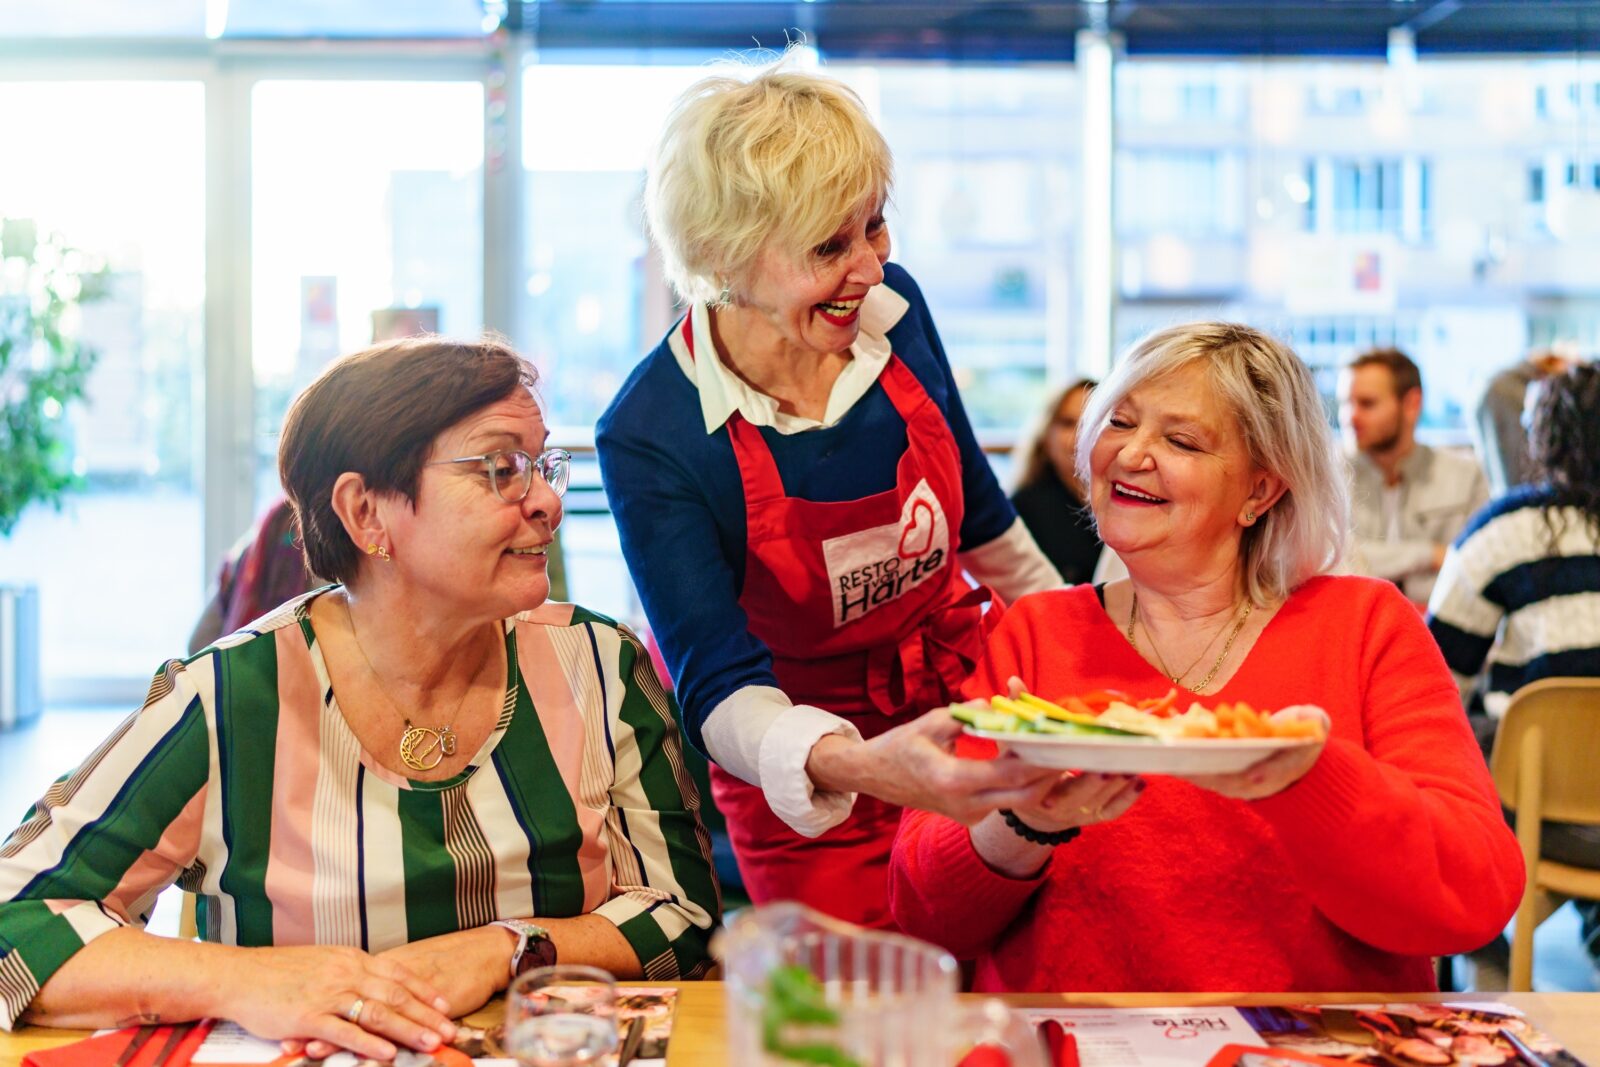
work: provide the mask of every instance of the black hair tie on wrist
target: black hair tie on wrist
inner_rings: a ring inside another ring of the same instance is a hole
[[[1011,809],[998,809],[1008,827],[1019,836],[1032,843],[1050,846],[1060,845],[1073,841],[1081,832],[1081,827],[1073,827],[1053,832],[1040,831],[1024,823]]]

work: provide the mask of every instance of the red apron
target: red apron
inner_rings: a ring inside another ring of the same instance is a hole
[[[735,411],[727,423],[746,501],[747,561],[740,604],[748,616],[750,632],[770,647],[779,687],[792,701],[821,707],[851,721],[868,738],[953,700],[981,654],[984,634],[997,621],[982,611],[990,590],[969,587],[954,559],[964,507],[959,449],[944,415],[902,361],[893,354],[879,380],[908,429],[894,489],[852,501],[816,502],[786,496],[775,462],[759,430]],[[756,903],[791,898],[853,923],[890,929],[885,876],[901,809],[869,796],[859,796],[848,819],[815,839],[801,837],[771,812],[761,790],[712,766],[713,798],[724,816],[746,890]],[[681,327],[688,351],[694,353],[688,316]]]

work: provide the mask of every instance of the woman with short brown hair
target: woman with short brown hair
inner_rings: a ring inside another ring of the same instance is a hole
[[[78,771],[56,783],[0,853],[0,1025],[109,1026],[131,1019],[224,1017],[322,1056],[338,1047],[383,1060],[405,1047],[428,1051],[453,1036],[451,1019],[477,1009],[521,968],[556,961],[599,965],[623,977],[695,977],[708,965],[707,940],[720,906],[694,787],[683,768],[672,708],[640,643],[622,626],[572,605],[549,604],[545,553],[560,522],[569,456],[549,446],[532,367],[505,344],[420,338],[380,345],[336,362],[296,400],[284,424],[279,465],[311,569],[338,581],[296,598],[194,657],[164,664],[144,705]],[[156,894],[173,882],[198,895],[201,945],[153,937],[142,931]]]

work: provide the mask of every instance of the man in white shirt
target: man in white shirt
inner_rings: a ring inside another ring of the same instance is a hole
[[[1352,477],[1352,524],[1356,541],[1354,571],[1395,581],[1419,608],[1426,605],[1449,544],[1488,498],[1486,479],[1475,459],[1418,443],[1415,434],[1423,403],[1421,376],[1416,364],[1396,348],[1377,348],[1359,355],[1341,373],[1339,385],[1340,415]]]

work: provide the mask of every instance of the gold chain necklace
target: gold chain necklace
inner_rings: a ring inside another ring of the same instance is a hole
[[[388,693],[365,651],[357,633],[347,600],[344,604],[355,644],[380,694],[396,715],[402,718],[406,728],[399,743],[399,757],[406,767],[418,771],[429,771],[436,767],[446,758],[454,755],[457,749],[457,740],[453,726],[471,690],[472,684],[489,656],[487,651],[474,672],[448,723],[435,728],[415,726],[410,718],[403,714]]]
[[[1218,657],[1205,677],[1194,687],[1186,687],[1191,692],[1202,693],[1215,677],[1225,661],[1251,613],[1253,605],[1249,598],[1244,598],[1242,609]],[[1182,673],[1175,676],[1165,664],[1152,634],[1150,644],[1163,673],[1174,685],[1183,686],[1182,678],[1192,671],[1198,660]],[[1135,623],[1138,619],[1137,604],[1137,591],[1134,589],[1126,635],[1127,639],[1137,652],[1138,647],[1135,635]],[[1206,654],[1202,651],[1201,658]]]
[[[1147,624],[1144,624],[1142,618],[1137,618],[1136,607],[1136,594],[1135,592],[1134,613],[1139,625],[1143,627],[1161,672],[1176,684],[1181,684],[1180,679],[1189,675],[1207,655],[1226,629],[1226,625],[1218,629],[1196,657],[1180,672],[1173,672],[1166,663]]]

